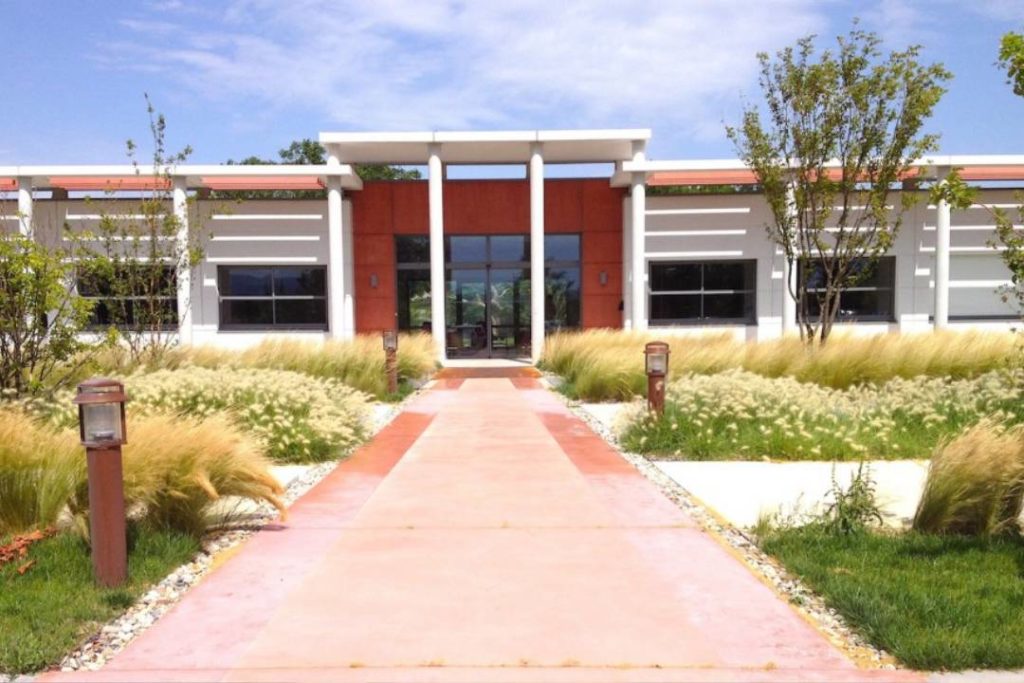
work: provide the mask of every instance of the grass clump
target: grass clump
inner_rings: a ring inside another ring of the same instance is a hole
[[[131,375],[124,379],[132,418],[163,413],[201,419],[225,412],[234,425],[253,436],[271,459],[277,462],[316,462],[330,460],[346,454],[365,439],[369,407],[366,396],[339,381],[313,377],[290,371],[232,367],[226,367],[215,370],[194,366],[185,366],[175,370],[167,369]],[[56,422],[68,427],[76,425],[77,415],[71,408],[68,394],[41,409],[50,411]]]
[[[123,349],[111,348],[102,352],[88,370],[96,374],[129,375],[143,371],[180,370],[193,366],[211,369],[241,369],[248,368],[289,371],[338,382],[380,399],[391,399],[387,392],[383,350],[380,336],[361,335],[351,340],[306,341],[290,339],[267,339],[245,350],[235,350],[212,346],[178,346],[146,359],[142,364],[133,363]],[[429,376],[435,368],[436,356],[432,336],[420,333],[400,335],[398,351],[399,381],[406,384]]]
[[[1024,543],[1018,538],[991,539],[911,533],[896,535],[867,534],[833,535],[815,525],[805,527],[772,531],[760,540],[763,549],[775,556],[872,642],[888,651],[906,666],[924,670],[1015,669],[1024,666],[1024,584],[1019,577],[1024,561]]]
[[[129,418],[129,441],[123,448],[124,491],[131,522],[148,528],[167,529],[199,536],[212,526],[228,522],[233,509],[220,503],[226,498],[235,497],[265,502],[283,512],[282,487],[269,471],[269,462],[261,453],[258,445],[220,414],[202,419],[154,415]],[[23,412],[0,408],[0,536],[58,525],[66,527],[73,521],[83,537],[88,535],[88,498],[85,455],[74,430],[41,424]]]
[[[669,383],[664,416],[657,418],[645,412],[637,415],[622,434],[626,448],[665,459],[721,460],[726,459],[835,460],[926,458],[938,443],[987,416],[1010,423],[1024,423],[1024,370],[998,370],[973,378],[955,380],[923,376],[910,379],[895,378],[881,385],[862,385],[841,390],[800,382],[791,377],[769,378],[736,369],[716,375],[688,375]]]
[[[0,409],[0,537],[37,528],[52,526],[85,480],[85,456],[75,433],[41,426],[22,412],[12,409]]]
[[[199,549],[198,541],[193,537],[179,532],[142,529],[133,535],[128,557],[128,582],[115,589],[100,588],[94,583],[88,547],[79,536],[63,534],[32,544],[27,558],[35,563],[23,576],[17,573],[18,562],[0,566],[0,674],[14,675],[35,672],[58,663],[63,656],[103,623],[113,618],[134,601],[152,585],[162,579],[175,568],[190,560]]]
[[[956,438],[939,446],[932,457],[924,490],[913,520],[914,530],[931,533],[985,536],[1019,532],[1019,521],[1024,505],[1024,426],[1004,427],[991,420],[983,420]]]
[[[890,334],[867,336],[844,334],[833,335],[824,347],[808,348],[795,337],[752,343],[738,341],[730,334],[697,335],[671,338],[671,374],[677,377],[687,374],[713,374],[740,369],[766,377],[785,377],[830,388],[843,389],[862,384],[881,384],[896,378],[908,379],[922,376],[956,378],[974,377],[1005,366],[1014,353],[1017,342],[1012,333],[938,331],[913,335]],[[643,363],[643,344],[656,338],[654,334],[605,330],[557,333],[548,338],[541,365],[564,378],[567,394],[586,400],[626,400],[644,393],[646,385]]]

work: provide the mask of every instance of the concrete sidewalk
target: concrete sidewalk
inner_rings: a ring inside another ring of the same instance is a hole
[[[288,521],[261,532],[99,673],[49,674],[45,680],[611,681],[917,680],[916,673],[860,670],[537,383],[533,378],[445,379],[415,401],[393,423],[294,506]]]

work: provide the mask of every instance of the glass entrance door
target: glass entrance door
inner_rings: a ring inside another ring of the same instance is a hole
[[[450,269],[446,284],[446,343],[448,355],[452,357],[489,357],[488,328],[488,317],[487,313],[489,296],[487,269],[483,268]]]
[[[449,270],[447,279],[446,318],[448,325],[446,339],[447,352],[450,357],[473,358],[505,357],[509,358],[528,357],[530,349],[530,285],[528,269],[494,268],[486,266],[481,268],[463,268]]]
[[[489,268],[489,313],[491,348],[491,357],[530,357],[530,269],[520,269]]]

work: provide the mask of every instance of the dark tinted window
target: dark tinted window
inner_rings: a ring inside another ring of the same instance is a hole
[[[482,263],[487,260],[487,237],[481,236],[454,236],[447,238],[448,246],[447,261],[455,263],[462,263],[473,262]]]
[[[575,262],[580,260],[580,236],[576,234],[550,234],[544,236],[545,262]]]
[[[429,246],[429,237],[425,236],[421,236],[401,235],[396,237],[396,261],[400,264],[406,263],[413,264],[429,264],[430,259]]]
[[[691,262],[655,262],[650,265],[650,320],[655,324],[692,323],[752,323],[756,321],[756,262],[752,260]]]
[[[490,238],[491,261],[504,262],[519,262],[528,261],[530,256],[527,238],[521,235],[515,235],[511,236],[494,236]]]
[[[220,289],[220,329],[327,329],[326,267],[321,266],[222,266],[217,269]]]
[[[887,321],[895,320],[895,257],[880,257],[874,264],[869,258],[854,261],[852,268],[856,275],[849,286],[840,292],[837,319],[844,321],[870,320]],[[820,303],[815,293],[822,291],[824,285],[823,268],[818,261],[807,267],[809,297],[807,302],[809,316],[816,319],[820,314]],[[804,278],[804,269],[800,269],[799,278]]]

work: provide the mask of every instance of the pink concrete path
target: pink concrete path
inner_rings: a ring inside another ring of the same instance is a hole
[[[261,532],[100,672],[50,675],[48,680],[397,681],[832,681],[916,679],[916,673],[860,670],[533,379],[446,379],[413,402],[392,424],[296,504],[288,521]]]

